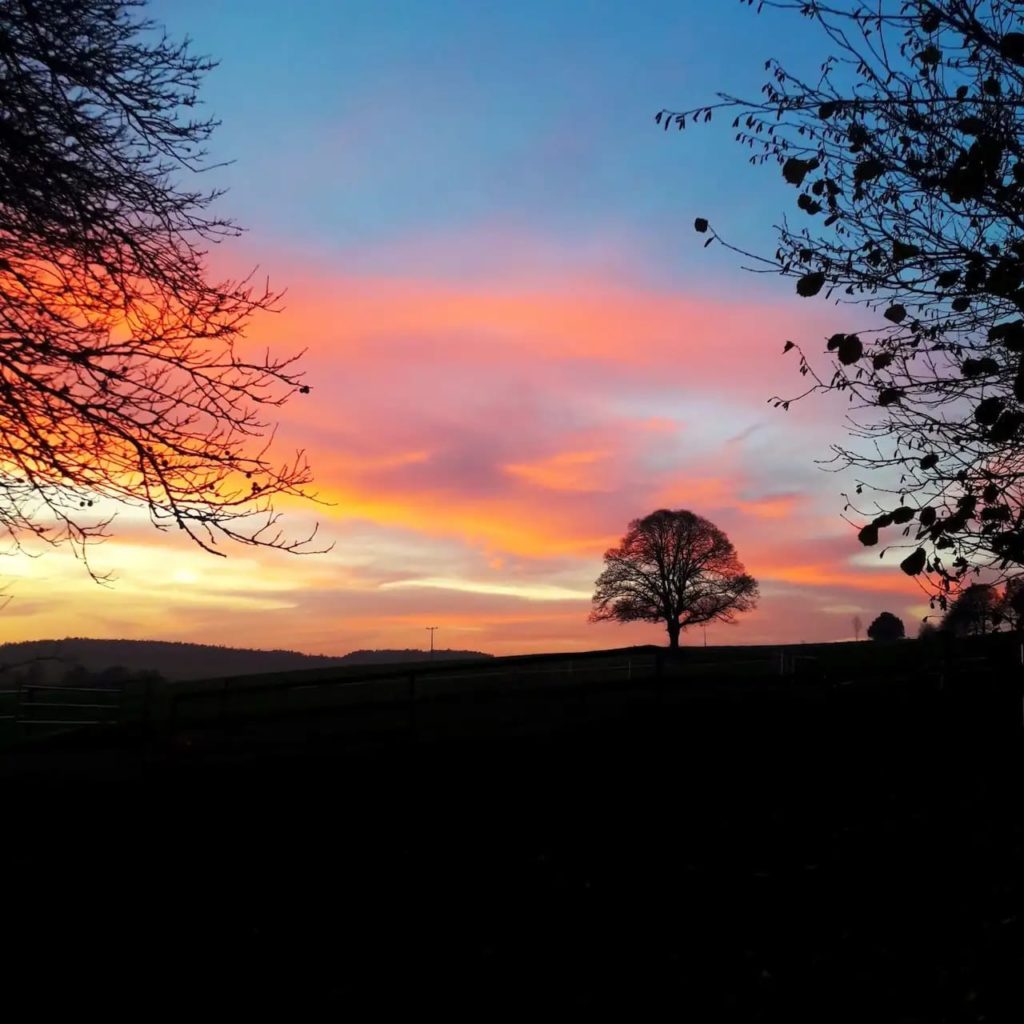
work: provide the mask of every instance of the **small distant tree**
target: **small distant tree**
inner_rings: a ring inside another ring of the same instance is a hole
[[[995,630],[1001,621],[1002,615],[1000,595],[994,587],[983,584],[974,584],[964,589],[950,605],[942,621],[942,629],[957,636],[984,635]]]
[[[917,637],[919,640],[930,641],[934,641],[938,639],[940,635],[940,628],[934,623],[927,620],[923,620],[919,627]]]
[[[905,629],[902,620],[890,612],[884,611],[868,626],[867,635],[870,639],[877,641],[893,641],[905,638]]]
[[[664,509],[632,522],[620,544],[604,553],[605,568],[597,580],[590,621],[628,621],[665,622],[671,649],[678,649],[680,632],[689,626],[715,621],[733,624],[736,613],[754,608],[759,593],[755,579],[746,573],[727,534],[707,520],[689,511]]]
[[[855,636],[855,640],[859,641],[861,633],[863,629],[863,623],[859,614],[853,615],[852,624]]]

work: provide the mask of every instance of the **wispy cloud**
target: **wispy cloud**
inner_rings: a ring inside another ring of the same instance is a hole
[[[10,563],[21,576],[14,596],[36,611],[0,621],[0,636],[96,634],[104,628],[134,635],[332,651],[361,646],[408,646],[426,615],[453,635],[472,636],[474,645],[493,651],[582,648],[661,639],[657,626],[588,626],[589,600],[604,550],[621,536],[629,521],[659,507],[688,507],[725,528],[766,593],[760,610],[723,636],[733,642],[834,636],[836,621],[819,606],[920,603],[910,580],[851,561],[857,542],[837,516],[834,481],[810,467],[822,433],[809,413],[763,417],[764,396],[792,369],[779,359],[778,337],[792,332],[791,308],[666,291],[616,276],[518,273],[515,249],[502,273],[476,275],[469,283],[440,276],[356,273],[325,264],[305,268],[290,292],[286,312],[254,323],[251,346],[306,347],[310,392],[283,408],[278,444],[308,447],[324,507],[285,502],[284,511],[301,528],[316,512],[335,551],[320,558],[291,559],[265,552],[229,550],[227,561],[210,558],[129,518],[126,533],[99,553],[103,564],[120,572],[114,591],[94,592],[74,565],[43,558],[36,569]]]
[[[572,589],[555,585],[539,583],[531,584],[511,584],[463,579],[432,577],[393,581],[380,585],[383,590],[407,588],[450,590],[465,593],[495,595],[505,597],[520,598],[527,601],[585,601],[590,599],[590,591]]]

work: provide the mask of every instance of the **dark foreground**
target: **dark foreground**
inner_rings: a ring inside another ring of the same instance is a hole
[[[144,1019],[166,1011],[189,1014],[442,1012],[477,1016],[606,1010],[622,1014],[674,1013],[690,1020],[959,1021],[1024,1019],[1024,738],[1019,697],[999,682],[980,700],[961,681],[961,695],[917,685],[786,693],[676,694],[623,707],[612,716],[585,713],[524,735],[461,736],[416,743],[400,736],[354,750],[325,738],[280,749],[234,740],[228,757],[211,737],[128,738],[116,752],[47,750],[44,760],[10,758],[6,764],[2,899],[8,990],[34,1007],[128,1009]]]

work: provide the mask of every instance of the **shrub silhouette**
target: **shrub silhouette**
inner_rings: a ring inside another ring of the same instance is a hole
[[[878,641],[893,641],[905,638],[905,629],[902,620],[890,612],[884,611],[872,621],[867,630],[867,635],[870,639]]]

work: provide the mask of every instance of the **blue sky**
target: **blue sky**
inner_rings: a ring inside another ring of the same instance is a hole
[[[221,178],[231,187],[230,210],[249,229],[361,260],[380,267],[389,244],[416,235],[428,237],[491,225],[503,227],[525,222],[571,249],[597,246],[604,233],[633,239],[647,273],[670,279],[734,276],[732,260],[699,250],[689,228],[695,215],[713,213],[716,224],[741,242],[770,244],[772,218],[789,196],[775,175],[748,167],[732,136],[727,120],[665,136],[652,122],[657,109],[705,103],[720,89],[755,96],[763,80],[763,62],[769,55],[803,64],[808,30],[801,19],[724,3],[670,2],[379,3],[305,2],[288,7],[265,0],[176,0],[152,8],[174,33],[190,32],[200,49],[222,60],[203,93],[209,110],[224,121],[215,139],[215,156],[237,161]]]

